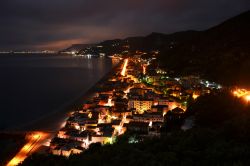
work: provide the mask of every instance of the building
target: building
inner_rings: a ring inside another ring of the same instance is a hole
[[[168,105],[153,105],[151,108],[151,112],[155,112],[166,113],[169,111]]]
[[[128,109],[130,109],[135,108],[138,113],[144,113],[144,111],[150,110],[153,104],[153,100],[147,99],[138,99],[140,100],[134,99],[130,99],[128,103]]]
[[[139,114],[133,115],[133,121],[138,122],[152,123],[153,122],[164,122],[163,114],[158,112],[153,112],[155,113],[149,113]]]

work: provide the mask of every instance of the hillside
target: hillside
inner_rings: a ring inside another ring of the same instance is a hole
[[[159,61],[160,65],[181,74],[198,74],[211,80],[219,82],[225,85],[235,85],[248,86],[250,83],[250,20],[250,11],[247,11],[216,26],[204,31],[186,31],[169,34],[153,33],[145,37],[133,37],[122,40],[123,43],[127,42],[130,47],[130,51],[141,50],[145,51],[158,50],[161,52]]]
[[[88,47],[92,47],[94,45],[92,44],[74,44],[69,47],[65,49],[60,51],[61,52],[73,52],[71,51],[77,52],[84,49]]]
[[[117,54],[133,55],[138,50],[148,52],[155,50],[160,50],[159,63],[160,66],[174,71],[178,74],[182,75],[193,74],[197,74],[210,80],[216,81],[225,85],[231,85],[250,86],[250,11],[247,11],[216,26],[203,31],[193,31],[193,30],[178,32],[172,34],[152,33],[147,36],[130,37],[125,39],[121,39],[109,40],[99,43],[102,48],[92,47],[96,55],[99,52],[104,53],[107,55]],[[83,48],[79,53],[90,51]],[[72,48],[68,48],[67,50],[72,50]]]
[[[201,32],[198,32],[190,37],[186,40],[174,38],[172,42],[177,44],[171,47],[166,47],[162,50],[161,59],[162,65],[184,74],[187,73],[198,73],[216,81],[222,82],[224,84],[239,84],[246,85],[250,83],[249,77],[250,65],[250,10],[240,15],[228,20],[217,26]]]

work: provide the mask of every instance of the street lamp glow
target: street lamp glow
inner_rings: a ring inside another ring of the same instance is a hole
[[[14,158],[6,165],[9,166],[15,166],[19,164],[22,160],[21,160],[18,158]]]
[[[121,75],[124,76],[125,76],[126,72],[127,65],[128,63],[128,59],[125,59],[122,71],[121,70]]]
[[[248,103],[250,100],[250,95],[246,95],[248,96],[245,96],[245,99]]]
[[[37,139],[41,136],[39,134],[35,134],[34,136],[33,134],[33,139]]]
[[[250,92],[245,89],[235,89],[237,90],[233,91],[234,96],[238,97],[239,98],[240,98],[247,95],[247,94]]]
[[[13,158],[8,162],[7,166],[15,166],[22,162],[23,161],[31,154],[35,152],[43,143],[43,142],[49,135],[42,132],[35,132],[31,134],[26,138],[28,139],[27,142]]]
[[[104,105],[107,106],[112,107],[113,106],[112,102],[112,98],[109,98],[107,103]]]
[[[147,66],[143,65],[143,73],[145,76],[146,72],[146,67]]]
[[[199,96],[199,95],[194,93],[192,96],[194,100],[198,98]]]

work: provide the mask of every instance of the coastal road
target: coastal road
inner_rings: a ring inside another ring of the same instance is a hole
[[[52,133],[38,132],[33,132],[29,134],[28,133],[27,140],[28,140],[27,142],[15,156],[7,165],[8,166],[15,166],[22,162],[23,161],[30,155],[38,150],[41,146],[46,144],[48,140],[52,138],[53,136],[53,134]]]

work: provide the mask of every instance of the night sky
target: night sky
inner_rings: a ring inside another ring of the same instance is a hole
[[[250,9],[250,0],[1,0],[0,5],[0,19],[1,23],[0,30],[0,50],[35,49],[52,49],[57,50],[78,43],[95,43],[106,39],[121,38],[132,36],[146,35],[152,32],[172,33],[177,31],[193,29],[198,30],[202,30],[215,25],[233,16]]]

